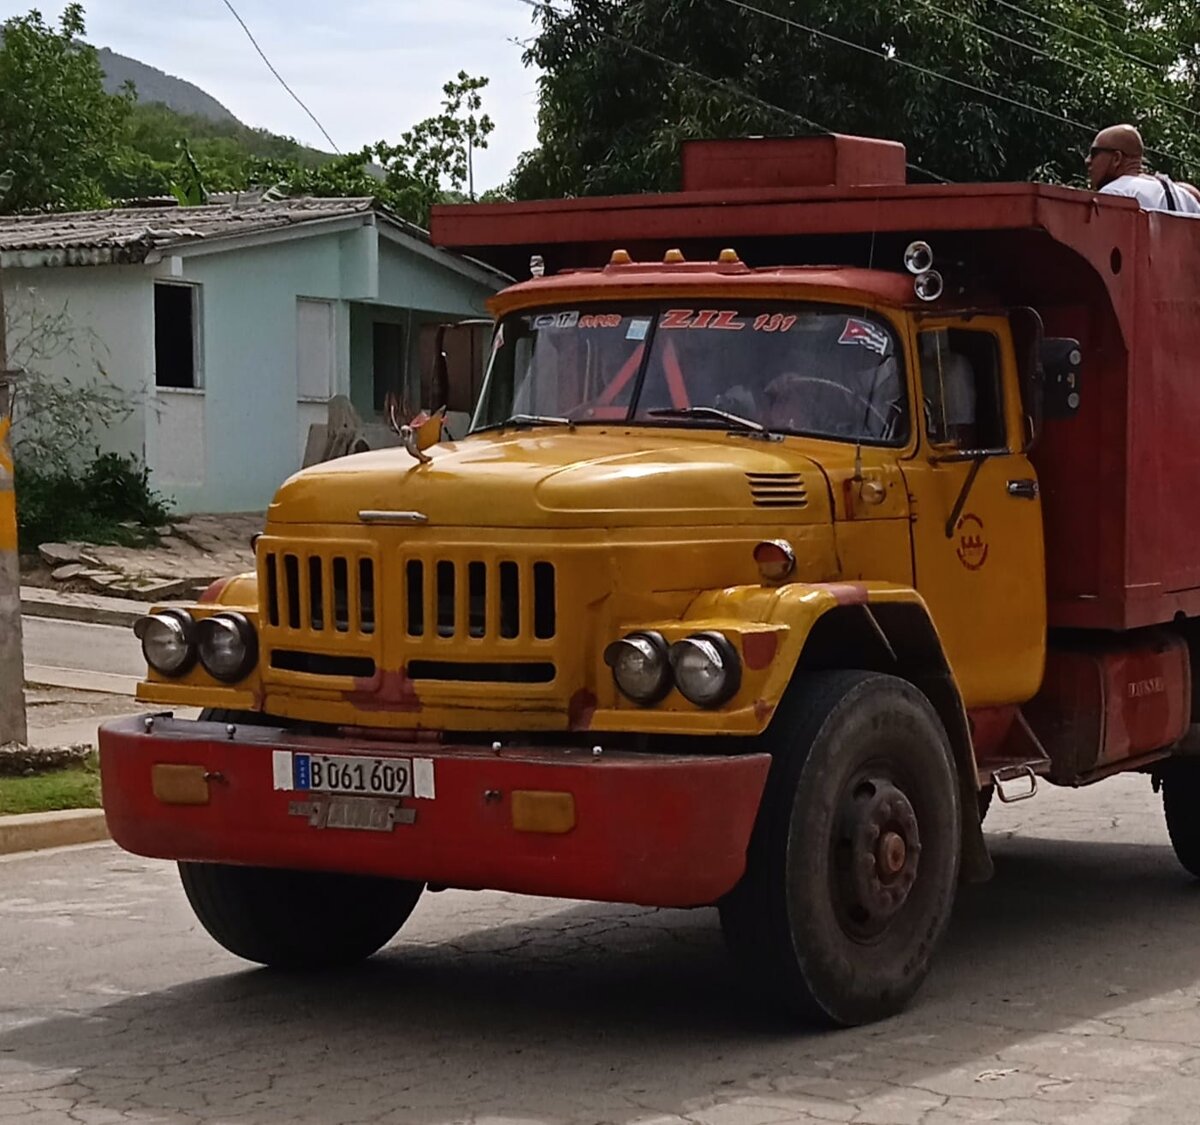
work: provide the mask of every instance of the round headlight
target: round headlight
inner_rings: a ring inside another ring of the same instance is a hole
[[[671,689],[671,675],[668,648],[664,639],[656,632],[639,632],[631,634],[607,647],[604,656],[605,661],[612,670],[615,682],[622,693],[638,704],[647,705],[660,701]]]
[[[195,625],[192,617],[186,611],[171,609],[139,618],[134,625],[134,633],[141,642],[143,654],[149,666],[162,675],[172,677],[182,676],[195,664],[196,654],[193,639]]]
[[[740,685],[741,672],[740,661],[733,645],[721,633],[709,632],[692,635],[677,642],[670,648],[670,658],[677,687],[688,700],[698,706],[708,708],[720,706],[736,693]]]
[[[258,651],[257,638],[254,628],[246,617],[238,613],[226,612],[200,621],[196,627],[196,643],[201,663],[211,676],[223,682],[236,682],[244,678],[256,664]]]

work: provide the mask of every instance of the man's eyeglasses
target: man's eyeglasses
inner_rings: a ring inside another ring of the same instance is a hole
[[[1088,151],[1087,158],[1089,160],[1095,159],[1098,155],[1105,152],[1112,153],[1121,153],[1121,150],[1113,147],[1099,146],[1092,145]]]

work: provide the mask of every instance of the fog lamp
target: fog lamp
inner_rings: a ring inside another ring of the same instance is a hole
[[[181,610],[170,609],[138,618],[133,627],[134,634],[141,642],[143,655],[148,665],[163,676],[176,677],[183,675],[194,665],[196,657],[194,642],[195,624],[190,614]]]
[[[739,689],[741,677],[741,664],[735,648],[722,633],[706,632],[693,635],[677,642],[670,648],[670,658],[676,685],[685,698],[697,706],[707,708],[717,707],[730,699]]]
[[[223,682],[236,682],[244,678],[257,662],[258,647],[255,629],[246,617],[239,613],[225,612],[200,621],[196,627],[196,645],[202,665],[210,675]]]
[[[659,633],[647,631],[633,633],[609,645],[604,652],[605,663],[611,668],[618,689],[631,700],[642,705],[650,705],[662,699],[671,689],[671,670],[668,646]]]

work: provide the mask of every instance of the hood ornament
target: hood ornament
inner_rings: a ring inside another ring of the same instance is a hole
[[[430,463],[433,459],[424,451],[441,440],[444,426],[446,411],[445,407],[432,414],[423,410],[407,423],[401,423],[400,419],[403,415],[400,400],[390,392],[384,401],[385,415],[390,428],[400,437],[403,448],[422,465]]]

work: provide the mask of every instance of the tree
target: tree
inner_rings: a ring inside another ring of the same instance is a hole
[[[465,187],[468,198],[474,198],[473,157],[475,150],[486,148],[495,123],[482,111],[482,92],[489,80],[462,72],[444,85],[442,111],[411,126],[394,145],[384,141],[311,168],[280,161],[262,161],[251,173],[251,178],[261,185],[275,183],[284,193],[323,196],[375,196],[407,220],[425,227],[432,204],[460,198]]]
[[[78,209],[103,205],[108,201],[101,185],[118,152],[122,128],[132,103],[132,93],[111,96],[103,89],[103,78],[95,49],[81,42],[85,29],[83,7],[78,3],[68,3],[56,29],[46,24],[37,11],[5,21],[0,49],[0,164],[13,172],[12,187],[0,202],[0,211],[15,212],[44,209]]]
[[[832,131],[893,138],[906,143],[914,179],[1080,181],[1083,151],[1097,127],[1131,119],[1143,128],[1154,166],[1177,176],[1200,175],[1200,14],[1191,0],[847,0],[565,0],[538,10],[540,30],[525,59],[545,71],[540,81],[539,148],[521,157],[507,190],[515,198],[677,189],[680,143],[689,137],[808,134]]]

